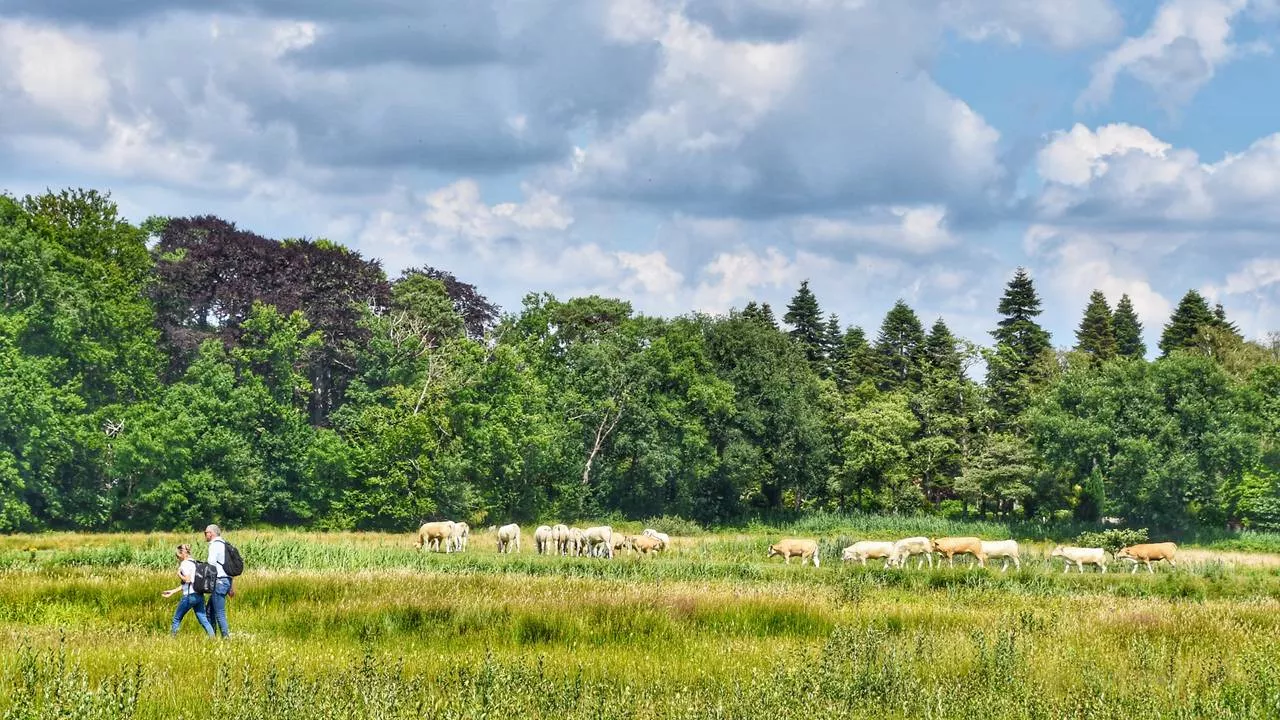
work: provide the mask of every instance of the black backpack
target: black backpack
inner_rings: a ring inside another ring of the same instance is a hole
[[[193,592],[200,594],[208,594],[214,592],[217,578],[217,572],[214,566],[206,562],[193,560],[195,567],[195,572],[193,577],[192,586]]]
[[[242,557],[237,548],[224,540],[224,561],[222,566],[225,573],[230,577],[235,577],[241,575],[244,569],[244,565]]]

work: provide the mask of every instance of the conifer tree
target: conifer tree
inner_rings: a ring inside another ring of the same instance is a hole
[[[828,375],[835,364],[840,353],[843,336],[838,316],[832,312],[828,317],[823,336],[823,347]]]
[[[925,334],[917,314],[903,301],[899,299],[886,315],[877,338],[875,350],[879,363],[879,385],[882,390],[891,390],[903,387],[918,388],[921,380],[924,358]]]
[[[834,374],[838,387],[844,391],[850,390],[867,380],[874,380],[877,374],[877,363],[874,350],[866,340],[865,333],[861,327],[851,326],[843,334],[834,365]]]
[[[1165,356],[1176,350],[1193,346],[1195,337],[1202,326],[1214,325],[1220,321],[1209,308],[1208,304],[1204,297],[1195,290],[1189,290],[1180,301],[1169,321],[1164,327],[1159,345],[1161,352]]]
[[[803,348],[810,364],[819,369],[825,360],[825,337],[826,327],[823,321],[820,307],[816,297],[809,288],[807,279],[802,284],[793,298],[783,319],[792,327],[789,333]]]
[[[776,329],[779,327],[773,310],[770,304],[765,302],[760,305],[760,318],[763,322]]]
[[[1214,326],[1226,331],[1234,336],[1238,339],[1243,339],[1238,327],[1236,324],[1228,320],[1222,303],[1216,303],[1213,314],[1214,316]]]
[[[1116,354],[1121,357],[1132,358],[1143,358],[1146,354],[1146,346],[1142,338],[1143,327],[1128,295],[1123,294],[1115,310],[1112,323],[1116,344]]]
[[[1076,333],[1077,342],[1076,349],[1090,354],[1099,363],[1112,358],[1116,355],[1116,340],[1112,312],[1103,293],[1095,289],[1091,294],[1082,319]]]
[[[1034,320],[1041,314],[1040,301],[1030,277],[1025,268],[1019,267],[1010,281],[998,306],[998,312],[1004,316],[991,334],[996,341],[996,351],[988,366],[987,384],[991,391],[992,403],[1002,425],[1009,425],[1030,403],[1030,386],[1035,380],[1035,369],[1042,356],[1051,349],[1051,335]]]
[[[958,377],[963,374],[962,361],[960,354],[957,349],[957,341],[942,318],[938,318],[932,327],[925,341],[925,359],[929,369],[933,371],[938,371]]]

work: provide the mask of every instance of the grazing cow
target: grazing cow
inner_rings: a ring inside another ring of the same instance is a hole
[[[430,550],[439,551],[442,542],[446,553],[452,551],[452,539],[454,532],[454,523],[450,521],[438,521],[423,524],[419,530],[419,539],[416,547],[420,550]]]
[[[976,537],[945,537],[932,540],[933,549],[942,557],[947,559],[950,567],[954,567],[954,556],[960,554],[969,554],[977,560],[978,566],[985,567],[985,554],[983,553],[981,540]]]
[[[1001,541],[982,541],[981,547],[986,559],[1000,558],[1004,560],[1001,572],[1006,571],[1011,559],[1016,569],[1020,570],[1020,555],[1018,543],[1013,539]]]
[[[842,561],[861,561],[862,566],[866,566],[868,559],[880,558],[884,560],[886,568],[891,565],[894,555],[894,543],[885,541],[860,541],[843,549],[842,554]]]
[[[553,542],[553,536],[552,527],[545,525],[539,525],[534,532],[535,549],[538,554],[550,554]]]
[[[1079,572],[1083,574],[1083,564],[1090,564],[1098,566],[1103,574],[1107,571],[1107,554],[1103,548],[1087,548],[1057,545],[1049,557],[1061,557],[1065,560],[1064,573],[1068,572],[1073,563],[1077,566]]]
[[[455,522],[452,534],[450,540],[454,551],[461,552],[466,550],[469,540],[469,525],[465,522]]]
[[[927,537],[912,537],[899,540],[894,543],[894,552],[890,564],[895,565],[900,568],[904,568],[909,556],[919,556],[917,560],[917,569],[927,561],[931,570],[933,566],[933,545]]]
[[[518,524],[511,523],[498,528],[497,533],[497,551],[500,553],[510,553],[513,545],[516,553],[520,553],[520,529]]]
[[[627,549],[633,548],[632,539],[631,537],[615,531],[613,534],[613,540],[612,544],[615,554]]]
[[[789,564],[789,559],[794,556],[801,558],[802,564],[811,559],[814,566],[819,568],[819,547],[817,541],[800,539],[784,539],[770,546],[766,560],[776,555],[784,557],[784,564]]]
[[[583,536],[583,530],[575,527],[569,529],[566,544],[568,554],[572,556],[583,556],[585,549],[585,544]]]
[[[632,548],[638,553],[644,555],[654,554],[662,549],[662,544],[660,540],[651,536],[643,535],[630,538]]]
[[[643,531],[643,535],[656,539],[660,542],[659,550],[665,551],[670,543],[670,537],[665,533],[659,532],[651,528],[647,528]]]
[[[582,554],[614,558],[613,543],[613,532],[611,526],[595,526],[582,531]]]
[[[568,527],[562,524],[558,524],[552,527],[552,539],[556,555],[564,555],[568,554],[568,547],[570,531]]]
[[[1139,561],[1145,564],[1150,573],[1154,573],[1152,563],[1164,560],[1168,561],[1171,567],[1176,568],[1176,561],[1175,556],[1177,548],[1176,544],[1172,542],[1141,544],[1126,547],[1117,552],[1117,559],[1128,561],[1132,563],[1132,573],[1136,573]]]

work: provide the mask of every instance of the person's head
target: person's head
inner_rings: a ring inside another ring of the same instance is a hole
[[[191,555],[191,549],[189,544],[184,543],[177,546],[176,555],[179,561],[188,559]]]
[[[220,537],[220,529],[218,525],[214,524],[210,524],[205,528],[204,533],[206,540],[210,541],[215,538]]]

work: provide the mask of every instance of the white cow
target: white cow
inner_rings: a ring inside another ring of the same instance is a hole
[[[453,522],[453,531],[449,539],[449,543],[454,551],[459,552],[466,551],[469,539],[469,525],[465,522]]]
[[[580,553],[611,558],[614,558],[613,539],[613,534],[611,526],[595,526],[582,531],[582,545]]]
[[[538,554],[548,554],[552,551],[553,539],[552,527],[545,525],[539,525],[534,532],[535,549]]]
[[[1087,548],[1057,545],[1049,557],[1061,557],[1065,560],[1064,573],[1068,572],[1073,562],[1077,567],[1079,572],[1083,574],[1083,564],[1090,564],[1098,566],[1103,574],[1107,571],[1107,554],[1103,548]]]
[[[864,567],[867,560],[876,558],[883,559],[886,567],[891,566],[894,556],[894,543],[886,541],[860,541],[843,549],[842,554],[842,561],[860,561]]]
[[[894,543],[894,552],[890,564],[895,565],[900,568],[904,568],[908,559],[912,556],[918,556],[917,563],[917,569],[927,562],[931,570],[933,566],[933,545],[927,537],[920,536],[901,539]]]
[[[452,552],[452,539],[454,531],[454,523],[450,521],[437,521],[423,524],[420,528],[417,547],[422,550],[431,550],[440,551],[443,542],[444,553]]]
[[[575,527],[568,530],[566,545],[567,554],[571,556],[580,556],[584,554],[585,546],[583,535],[583,530]]]
[[[1016,569],[1020,569],[1020,556],[1018,543],[1013,539],[1001,541],[982,541],[981,546],[982,550],[988,560],[1001,557],[1004,561],[1001,571],[1006,571],[1011,559]]]
[[[513,545],[516,553],[520,553],[520,527],[516,524],[512,523],[498,528],[497,533],[497,551],[500,553],[510,553]]]
[[[661,543],[657,550],[665,551],[670,543],[670,539],[668,535],[650,528],[646,528],[643,532],[643,535],[653,538],[659,541]]]
[[[570,531],[568,527],[562,524],[556,524],[552,529],[552,539],[555,549],[555,554],[560,555],[567,555],[570,538]]]

